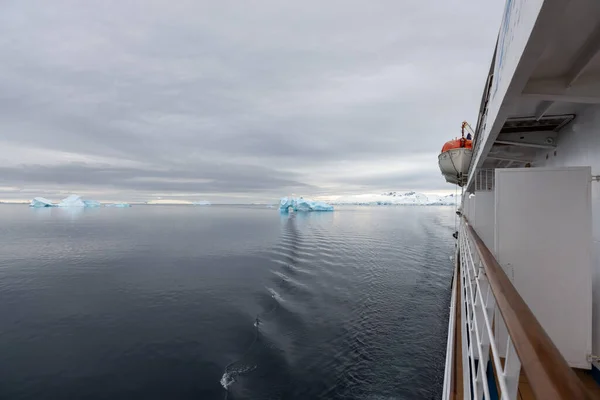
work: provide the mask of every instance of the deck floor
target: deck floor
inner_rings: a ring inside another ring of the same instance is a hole
[[[594,396],[592,397],[600,399],[600,387],[593,378],[590,371],[586,370],[578,369],[573,369],[579,378],[584,384],[587,389]],[[518,400],[534,400],[536,399],[530,387],[526,377],[522,370],[521,372],[519,382],[518,396]]]
[[[457,294],[456,298],[457,302],[455,309],[456,314],[455,319],[455,331],[454,338],[455,342],[454,349],[455,349],[454,356],[454,372],[453,395],[455,400],[462,400],[464,396],[463,387],[462,351],[462,338],[461,333],[462,319],[461,315],[462,293],[457,286]],[[457,280],[456,284],[460,287],[460,282]]]

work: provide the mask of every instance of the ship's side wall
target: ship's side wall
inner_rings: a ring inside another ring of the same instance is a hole
[[[494,219],[495,215],[495,195],[494,191],[476,191],[473,199],[476,204],[472,224],[488,248],[494,250],[494,235],[495,223]]]
[[[527,75],[519,74],[519,79],[515,79],[515,74],[522,60],[523,53],[529,40],[545,0],[507,0],[499,33],[493,67],[493,79],[489,95],[489,102],[482,122],[479,141],[481,145],[477,146],[469,176],[470,181],[474,176],[475,170],[474,166],[478,165],[482,154],[488,151],[493,142],[488,141],[492,131],[498,132],[501,127],[501,123],[506,117],[506,110],[501,112],[504,99],[507,95],[514,95],[515,89],[510,86],[519,87],[524,85]]]
[[[499,34],[494,69],[494,74],[495,78],[492,84],[487,116],[489,121],[494,121],[497,116],[503,100],[509,88],[510,84],[536,21],[544,0],[535,0],[531,1],[519,0],[507,0]],[[489,124],[483,133],[485,142],[492,128],[492,124]]]
[[[534,163],[534,167],[569,166],[591,166],[593,175],[600,175],[600,105],[593,105],[583,110],[570,125],[561,130],[557,144],[556,153],[551,150],[541,152]],[[592,265],[593,293],[592,350],[594,354],[600,354],[600,182],[593,181],[591,186],[592,198],[592,234],[593,238],[592,259]]]

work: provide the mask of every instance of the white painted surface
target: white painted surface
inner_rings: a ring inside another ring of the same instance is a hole
[[[482,239],[488,248],[492,251],[494,250],[494,220],[495,196],[494,191],[477,191],[474,198],[476,205],[475,204],[474,220],[471,224]]]
[[[488,110],[488,119],[492,121],[495,119],[503,99],[507,92],[510,83],[532,31],[544,0],[506,0],[505,9],[499,34],[494,69],[494,79],[490,95],[490,102]]]
[[[486,128],[479,134],[483,136],[477,139],[481,144],[477,149],[473,166],[477,164],[485,147],[484,145],[488,140],[493,129],[501,107],[506,100],[506,96],[524,51],[529,40],[544,1],[545,0],[507,0],[498,38],[494,68],[494,74],[485,121],[482,121]],[[469,181],[474,177],[475,168],[469,173]]]
[[[550,49],[559,48],[564,42],[565,36],[572,37],[557,29],[557,25],[564,25],[565,16],[570,17],[569,23],[583,19],[590,14],[589,8],[576,7],[575,15],[566,15],[567,8],[571,2],[563,0],[507,0],[505,15],[498,41],[493,77],[489,100],[486,108],[480,111],[482,117],[478,124],[478,136],[474,158],[469,174],[467,187],[470,188],[478,168],[482,167],[485,158],[492,147],[506,119],[510,117],[534,115],[541,104],[541,99],[528,99],[521,95],[531,81],[549,78],[543,71],[550,61],[540,62],[541,57]],[[570,64],[575,61],[565,61],[566,51],[551,52],[554,56],[553,65],[561,62]],[[583,45],[586,37],[578,37],[579,43],[572,43],[571,48]],[[563,77],[559,75],[554,82],[562,82]],[[565,32],[575,32],[575,28]],[[574,57],[571,51],[568,57]],[[567,107],[570,111],[573,107]]]
[[[475,203],[474,196],[466,195],[463,202],[463,206],[465,215],[469,221],[474,221],[475,215]]]
[[[459,175],[462,179],[466,180],[472,156],[472,149],[464,148],[457,148],[441,153],[438,157],[438,163],[442,174],[445,178],[447,182],[456,184],[459,183]],[[462,178],[463,174],[466,178]]]
[[[591,272],[591,234],[590,179],[591,171],[589,167],[543,168],[496,169],[495,236],[495,250],[497,258],[518,291],[571,367],[590,368],[587,356],[591,351],[592,297]]]
[[[459,268],[455,268],[453,276],[453,281],[451,291],[452,291],[449,316],[448,329],[447,346],[445,360],[446,358],[445,364],[442,399],[445,400],[449,400],[453,398],[452,394],[454,387],[453,371],[454,361],[455,334],[456,321],[457,293],[459,289],[457,289],[460,285],[460,277],[457,273]],[[458,250],[455,254],[455,260],[458,260]],[[461,307],[460,303],[457,307]]]
[[[600,175],[600,106],[595,105],[588,107],[576,116],[575,120],[561,131],[558,138],[556,156],[553,151],[542,152],[534,163],[535,167],[553,166],[557,167],[568,166],[591,166],[592,175]],[[592,232],[593,243],[592,262],[593,306],[592,349],[594,354],[600,354],[600,182],[591,182]]]

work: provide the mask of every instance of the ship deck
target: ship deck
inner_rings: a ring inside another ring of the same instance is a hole
[[[600,385],[598,385],[592,376],[591,371],[587,370],[577,369],[573,368],[578,377],[594,398],[600,399]],[[518,394],[518,400],[535,400],[536,398],[533,393],[525,375],[522,371],[520,375]]]
[[[453,386],[453,390],[451,398],[454,400],[464,400],[464,395],[462,378],[463,376],[463,370],[461,354],[462,354],[462,347],[461,326],[462,322],[461,307],[455,307],[456,316],[454,350]],[[588,390],[593,398],[600,399],[600,384],[596,382],[591,371],[587,370],[572,368],[577,376]],[[519,380],[518,395],[518,400],[537,400],[522,369]],[[457,304],[461,304],[462,298],[459,288],[455,288],[457,291]]]

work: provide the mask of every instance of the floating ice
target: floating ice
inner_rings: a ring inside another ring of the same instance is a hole
[[[101,204],[97,201],[93,200],[83,200],[80,196],[76,195],[70,195],[62,200],[57,204],[52,203],[52,201],[42,197],[36,197],[30,202],[30,207],[38,208],[43,207],[100,207]]]
[[[279,209],[283,212],[289,212],[290,207],[294,211],[333,211],[333,206],[323,202],[310,200],[302,198],[286,197],[280,198],[280,204]]]
[[[79,195],[71,195],[63,199],[59,204],[58,202],[58,207],[85,207],[85,204]]]
[[[90,208],[96,207],[100,207],[101,205],[101,203],[97,201],[93,200],[83,200],[85,207],[92,207]]]
[[[36,197],[30,202],[30,207],[38,208],[49,207],[55,207],[56,205],[52,203],[53,202],[49,200],[42,197]]]
[[[234,383],[235,383],[236,379],[235,378],[241,375],[246,374],[255,370],[257,366],[244,366],[227,368],[222,377],[220,383],[224,389],[228,390],[229,386]]]
[[[123,208],[130,207],[132,206],[128,203],[120,202],[122,203],[110,203],[105,205],[105,207],[110,207]]]
[[[192,205],[203,206],[207,206],[211,205],[211,201],[201,200],[200,201],[196,201],[192,202]]]
[[[223,388],[227,390],[231,384],[233,384],[235,381],[234,377],[229,373],[227,372],[225,372],[222,377],[220,381],[220,385],[221,384]]]

